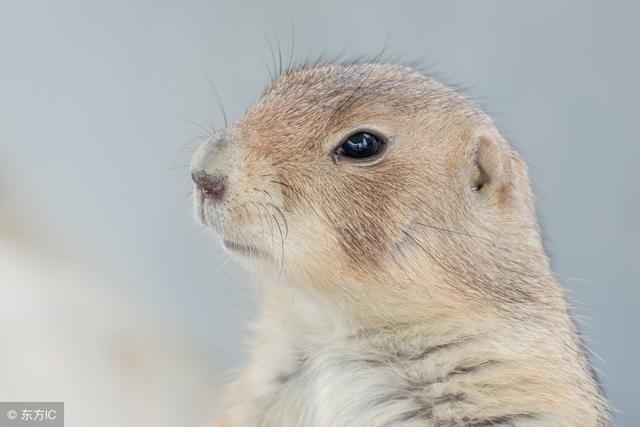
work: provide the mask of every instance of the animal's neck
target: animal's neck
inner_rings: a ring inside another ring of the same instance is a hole
[[[331,302],[311,292],[292,286],[281,284],[268,290],[264,316],[269,321],[265,323],[264,333],[278,331],[277,335],[288,342],[292,351],[304,352],[310,349],[317,351],[326,346],[334,347],[338,343],[347,352],[371,353],[390,360],[415,359],[430,352],[435,349],[442,350],[466,343],[474,342],[480,348],[483,341],[489,338],[495,340],[501,329],[496,324],[488,312],[461,310],[455,310],[450,307],[442,307],[439,311],[433,310],[422,317],[420,321],[393,321],[376,323],[362,322],[360,317],[352,315],[342,307],[336,307]]]
[[[349,422],[384,413],[389,422],[435,420],[454,423],[463,419],[488,423],[515,422],[519,420],[536,420],[552,424],[563,413],[581,420],[593,420],[594,403],[571,402],[574,407],[563,409],[564,402],[547,396],[561,396],[573,393],[578,389],[590,398],[597,399],[597,394],[585,370],[585,360],[575,342],[566,312],[555,317],[556,331],[550,335],[547,326],[503,316],[501,312],[444,311],[431,315],[428,321],[365,326],[321,298],[295,287],[281,284],[270,288],[254,354],[253,372],[269,395],[277,395],[286,402],[302,393],[308,393],[300,410],[306,416],[315,413],[330,417],[323,425],[357,425]],[[318,393],[336,393],[337,401],[316,401],[310,397]],[[338,412],[348,408],[363,408],[361,412]],[[331,407],[316,407],[329,402]],[[552,372],[548,368],[551,364],[557,368]],[[339,399],[356,399],[351,403]]]

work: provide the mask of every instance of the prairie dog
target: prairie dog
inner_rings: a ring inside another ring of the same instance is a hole
[[[277,77],[246,115],[201,145],[191,161],[195,210],[201,224],[218,232],[233,257],[265,278],[265,300],[249,359],[220,407],[218,426],[532,426],[610,426],[607,407],[543,248],[526,167],[486,115],[461,94],[408,67],[394,64],[306,64]]]

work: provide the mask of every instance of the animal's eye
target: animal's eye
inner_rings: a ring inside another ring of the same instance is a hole
[[[375,157],[382,152],[385,144],[380,138],[370,133],[360,132],[350,136],[336,149],[335,154],[338,156],[359,160],[369,159]]]

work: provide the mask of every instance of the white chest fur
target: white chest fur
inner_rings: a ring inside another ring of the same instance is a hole
[[[282,419],[289,419],[292,426],[369,426],[388,425],[413,418],[420,419],[423,426],[429,418],[429,408],[420,404],[419,400],[413,399],[410,393],[410,382],[402,379],[401,374],[377,359],[354,351],[345,350],[345,343],[336,342],[335,345],[316,350],[303,356],[298,355],[294,366],[287,371],[273,370],[270,375],[259,374],[263,382],[260,388],[265,392],[260,398],[262,410],[261,419],[273,420],[273,425],[282,425]]]
[[[314,426],[318,427],[404,425],[429,425],[434,401],[429,391],[412,382],[416,374],[409,371],[423,362],[419,359],[405,363],[393,363],[394,357],[374,347],[346,322],[332,311],[301,294],[296,294],[281,309],[261,321],[252,364],[249,374],[253,389],[256,393],[256,415],[264,425],[283,426]]]
[[[295,298],[280,306],[285,308],[270,312],[260,322],[250,365],[244,376],[248,396],[243,396],[245,408],[237,407],[244,421],[241,425],[304,427],[438,426],[541,425],[542,414],[532,413],[520,407],[501,407],[486,399],[485,392],[505,365],[481,350],[483,344],[472,329],[461,335],[454,333],[417,334],[406,330],[405,339],[397,340],[396,331],[389,334],[375,330],[369,337],[368,332],[353,327],[330,310],[298,294]],[[499,379],[503,388],[511,388],[510,382]]]

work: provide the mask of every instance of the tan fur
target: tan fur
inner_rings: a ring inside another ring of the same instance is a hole
[[[525,164],[494,127],[491,120],[462,95],[407,67],[387,64],[334,64],[302,66],[277,78],[244,117],[203,144],[193,158],[192,170],[225,177],[228,185],[223,201],[215,203],[194,190],[197,215],[203,224],[218,231],[224,239],[254,247],[252,254],[232,253],[264,280],[265,301],[249,359],[220,409],[219,426],[451,426],[455,425],[600,426],[609,424],[606,401],[602,397],[542,245]],[[331,155],[342,139],[360,128],[388,138],[387,149],[378,161],[360,166]]]

